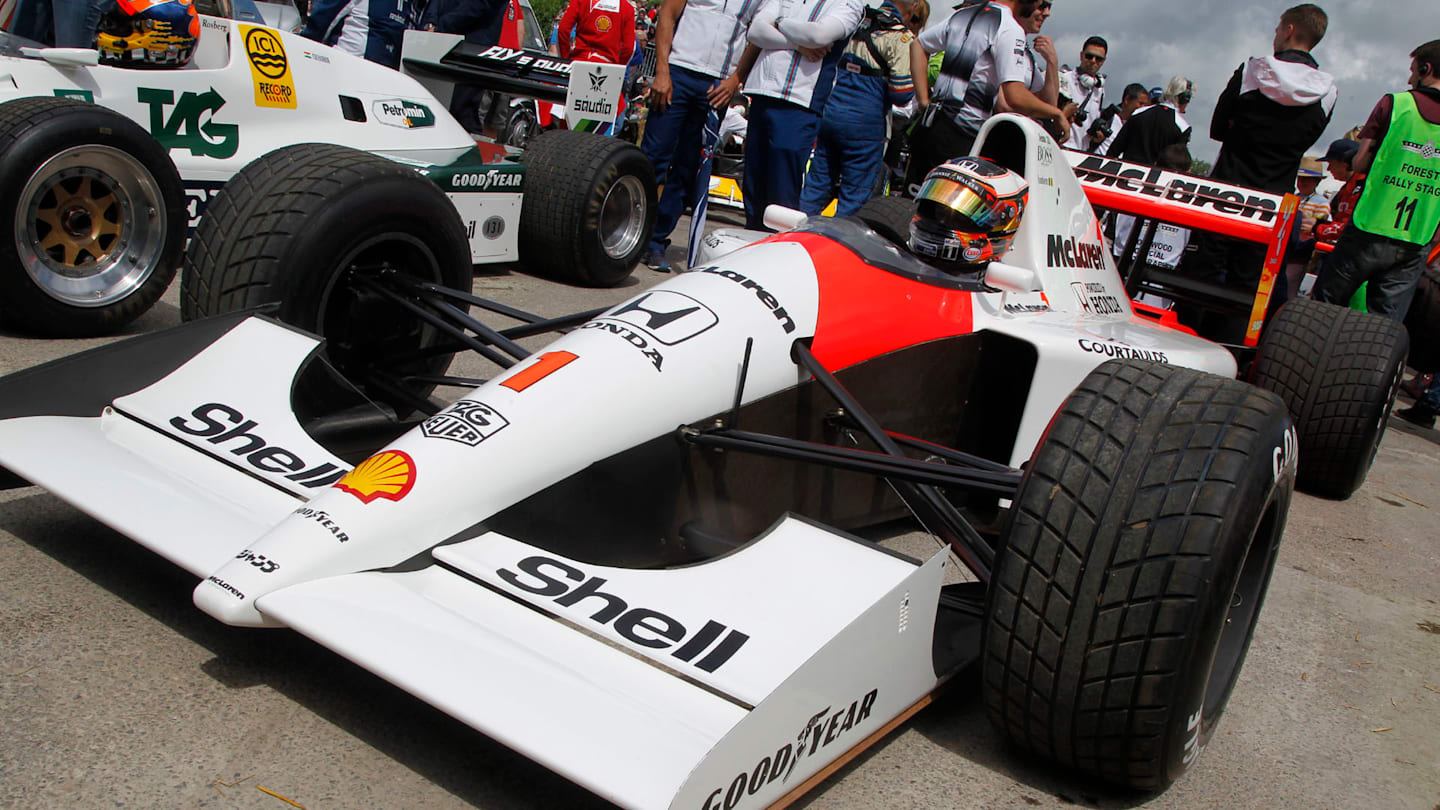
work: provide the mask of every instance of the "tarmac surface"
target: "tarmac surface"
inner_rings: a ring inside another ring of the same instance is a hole
[[[241,629],[221,625],[192,606],[193,577],[36,487],[0,491],[0,807],[312,808],[578,808],[607,806],[603,801],[291,631]],[[1366,485],[1344,503],[1297,494],[1270,589],[1247,662],[1217,733],[1192,772],[1158,797],[1123,793],[1028,759],[1002,743],[985,718],[974,677],[960,676],[944,695],[802,800],[810,808],[1022,808],[1072,806],[1110,808],[1440,808],[1440,433],[1392,420]],[[665,277],[641,267],[629,285],[613,290],[582,290],[504,270],[476,275],[476,293],[551,316],[614,303]],[[0,331],[0,374],[106,343],[102,340],[41,340]],[[178,325],[178,284],[128,335]]]

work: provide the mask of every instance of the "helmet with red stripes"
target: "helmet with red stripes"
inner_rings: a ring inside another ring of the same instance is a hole
[[[196,10],[190,0],[117,0],[116,5],[101,20],[97,37],[97,48],[102,62],[124,67],[179,67],[189,63],[199,38],[200,26]]]
[[[916,213],[911,222],[909,245],[912,253],[933,266],[950,273],[975,273],[986,265],[1003,257],[1013,240],[1028,202],[1028,185],[1023,177],[984,158],[964,157],[940,165],[928,174],[917,195]]]

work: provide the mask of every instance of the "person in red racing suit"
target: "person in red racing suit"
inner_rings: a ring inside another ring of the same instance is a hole
[[[571,0],[557,24],[557,42],[561,56],[573,60],[597,61],[623,65],[629,62],[634,50],[636,8],[630,0]]]

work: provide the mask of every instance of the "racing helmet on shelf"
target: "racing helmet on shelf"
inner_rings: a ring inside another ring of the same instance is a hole
[[[101,18],[96,45],[103,63],[126,67],[179,67],[189,63],[200,34],[199,18],[191,0],[117,0],[116,5]]]
[[[1028,202],[1028,184],[1023,177],[984,158],[964,157],[939,165],[927,175],[917,195],[916,213],[910,224],[909,246],[912,253],[932,266],[949,273],[975,273],[983,270],[986,265],[1003,257],[1013,240]]]

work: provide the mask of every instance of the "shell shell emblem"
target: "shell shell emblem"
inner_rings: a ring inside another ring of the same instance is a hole
[[[398,501],[405,497],[413,488],[416,478],[415,464],[409,454],[396,450],[387,450],[371,457],[362,462],[334,484],[335,487],[351,494],[367,504],[379,499]]]

